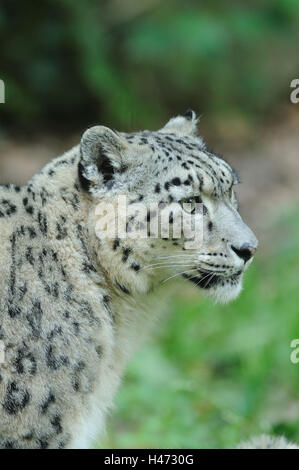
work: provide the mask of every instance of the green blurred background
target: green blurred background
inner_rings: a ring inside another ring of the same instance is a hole
[[[232,305],[220,306],[201,298],[197,290],[186,283],[169,287],[171,295],[156,332],[130,365],[117,398],[117,407],[108,422],[108,432],[103,444],[107,447],[230,447],[251,435],[266,432],[284,435],[299,442],[299,366],[290,362],[290,341],[299,336],[298,277],[299,255],[298,190],[299,106],[290,102],[290,81],[299,77],[299,4],[297,0],[222,1],[138,0],[80,1],[60,0],[26,1],[2,0],[0,8],[0,77],[5,83],[5,104],[0,104],[0,181],[23,183],[53,157],[78,142],[81,133],[88,126],[99,123],[123,130],[161,127],[171,116],[192,108],[202,115],[199,132],[216,151],[222,153],[240,171],[243,182],[239,189],[242,214],[256,232],[260,240],[259,254],[246,276],[243,294]]]
[[[285,84],[290,82],[299,65],[298,43],[299,37],[299,6],[297,0],[219,1],[202,2],[198,1],[120,0],[75,2],[70,0],[49,0],[20,2],[16,0],[2,0],[0,9],[1,47],[1,77],[7,85],[7,103],[2,112],[5,124],[31,132],[33,127],[80,129],[90,121],[104,121],[120,127],[155,126],[171,114],[180,112],[189,104],[209,114],[209,119],[222,119],[232,114],[256,121],[266,116],[271,109],[273,114],[278,114],[281,103],[287,99],[289,91]]]

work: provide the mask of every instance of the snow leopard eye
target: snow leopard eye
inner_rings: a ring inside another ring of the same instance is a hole
[[[196,210],[196,205],[202,203],[202,200],[200,196],[196,196],[194,197],[186,198],[181,200],[180,203],[182,207],[185,211],[186,212],[190,214],[194,214]]]

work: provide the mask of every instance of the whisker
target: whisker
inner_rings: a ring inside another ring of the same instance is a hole
[[[184,254],[171,255],[165,256],[157,256],[157,258],[164,259],[172,258],[187,257],[194,257],[198,256],[205,255],[204,253],[197,253],[189,254],[188,253]]]
[[[211,275],[211,272],[209,272],[202,278],[201,278],[199,282],[203,281],[205,279],[210,275]]]
[[[208,274],[202,278],[200,279],[199,280],[196,284],[196,286],[198,286],[200,282],[201,282],[209,276],[211,276],[211,273],[212,275],[212,277],[218,273],[216,272],[213,274],[210,272],[208,272]],[[206,282],[209,282],[209,278],[208,281]],[[207,285],[206,283],[205,286]]]
[[[147,267],[141,269],[154,269],[152,270],[158,269],[178,267],[185,267],[194,266],[194,264],[176,264],[172,265],[163,265],[161,266]],[[194,268],[197,269],[199,268]]]
[[[208,284],[213,278],[216,274],[215,272],[207,281],[204,287],[206,287]]]
[[[197,268],[189,270],[182,272],[180,272],[174,275],[169,277],[166,279],[161,282],[164,283],[169,280],[177,276],[188,273],[195,271],[197,271]]]
[[[175,261],[175,260],[172,262],[165,262],[167,261],[152,264],[144,266],[142,269],[146,269],[151,268],[157,266],[174,266],[179,265],[177,266],[183,265],[186,263],[183,261]],[[191,260],[186,260],[187,263],[190,263]]]

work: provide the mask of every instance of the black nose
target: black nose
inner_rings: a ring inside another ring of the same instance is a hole
[[[256,248],[251,246],[250,245],[249,243],[245,243],[238,249],[233,246],[231,247],[234,252],[242,259],[243,259],[245,263],[255,254],[256,250]]]

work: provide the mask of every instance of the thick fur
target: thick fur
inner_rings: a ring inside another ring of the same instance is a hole
[[[187,279],[217,300],[224,302],[234,299],[240,292],[243,272],[249,265],[231,247],[239,249],[245,242],[256,248],[257,240],[238,214],[233,184],[237,182],[235,173],[225,161],[208,151],[200,138],[196,136],[196,115],[190,110],[185,115],[174,118],[158,132],[145,131],[131,134],[116,133],[100,125],[85,132],[80,145],[50,163],[24,187],[3,184],[0,188],[0,230],[1,236],[0,259],[0,338],[5,346],[5,362],[0,367],[0,448],[88,448],[103,428],[105,416],[110,408],[124,369],[142,336],[149,331],[155,317],[154,308],[142,313],[147,300],[154,295],[162,279],[184,272]],[[126,195],[130,203],[142,201],[148,208],[152,202],[166,203],[200,195],[203,203],[204,240],[200,250],[184,250],[184,239],[100,239],[95,233],[97,204],[102,201],[116,205],[118,195]],[[149,265],[161,263],[161,270]],[[170,261],[163,264],[161,255]]]

